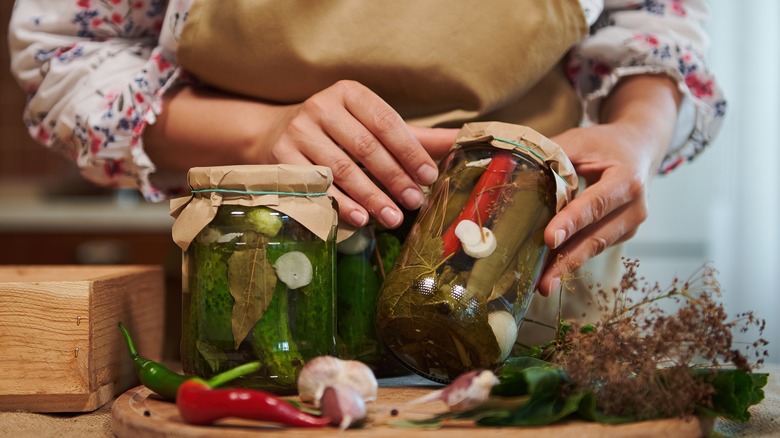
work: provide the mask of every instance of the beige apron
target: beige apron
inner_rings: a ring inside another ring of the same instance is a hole
[[[456,127],[472,121],[501,121],[529,126],[549,137],[578,125],[581,119],[581,104],[564,71],[562,62],[570,47],[587,35],[588,27],[578,0],[405,0],[379,1],[355,0],[241,0],[219,1],[196,0],[191,8],[176,51],[179,64],[205,84],[230,92],[277,104],[298,103],[342,79],[355,80],[372,89],[410,123],[421,126]],[[555,321],[558,299],[534,299],[529,317],[550,323]],[[565,317],[581,317],[592,296],[577,292],[565,297]],[[549,338],[553,333],[525,323],[520,336],[529,343]]]
[[[178,62],[202,81],[224,90],[282,104],[300,102],[342,79],[351,79],[368,86],[411,123],[419,125],[460,127],[463,123],[478,120],[493,120],[527,125],[548,136],[575,125],[580,121],[581,105],[560,64],[568,49],[587,33],[587,23],[577,0],[402,0],[384,1],[346,0],[311,1],[299,0],[246,0],[212,1],[196,0],[189,13],[177,50]]]

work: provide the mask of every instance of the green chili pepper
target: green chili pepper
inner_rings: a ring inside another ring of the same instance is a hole
[[[178,390],[184,382],[196,377],[181,375],[171,370],[159,363],[139,356],[134,343],[128,331],[120,321],[118,325],[126,341],[137,374],[140,380],[146,387],[169,401],[176,401]],[[216,375],[209,380],[210,387],[217,387],[256,371],[261,367],[260,362],[256,361],[243,364]]]
[[[134,343],[128,331],[120,321],[117,325],[121,330],[129,350],[130,356],[133,360],[136,373],[141,383],[154,392],[166,399],[171,401],[175,401],[178,390],[181,384],[190,377],[178,374],[159,363],[139,356]]]

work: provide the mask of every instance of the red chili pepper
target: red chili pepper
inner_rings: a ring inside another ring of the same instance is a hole
[[[513,155],[508,152],[498,152],[492,159],[478,181],[459,215],[442,235],[444,250],[442,258],[446,258],[455,253],[460,248],[460,241],[455,234],[455,229],[462,220],[470,220],[482,225],[489,216],[501,191],[502,186],[508,183],[517,164]]]
[[[184,421],[191,424],[202,425],[210,424],[220,419],[229,417],[272,422],[295,427],[324,427],[330,423],[330,419],[326,417],[318,417],[304,412],[282,398],[263,391],[245,388],[235,388],[213,389],[209,383],[199,378],[194,378],[188,380],[181,385],[178,392],[176,404],[179,412]]]

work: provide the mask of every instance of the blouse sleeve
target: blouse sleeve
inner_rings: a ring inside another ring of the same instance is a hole
[[[674,137],[660,168],[659,173],[669,172],[677,166],[696,157],[715,137],[721,126],[726,107],[724,96],[711,71],[707,67],[704,56],[709,41],[702,27],[709,11],[704,0],[650,0],[642,1],[620,0],[607,0],[604,4],[604,11],[591,29],[591,34],[573,50],[569,66],[571,74],[583,98],[585,109],[585,124],[598,123],[600,103],[622,77],[637,74],[666,74],[676,81],[683,97]]]
[[[141,134],[160,112],[162,93],[178,79],[178,68],[173,62],[174,57],[159,44],[162,25],[177,25],[166,21],[167,2],[160,0],[55,0],[18,0],[9,23],[9,44],[12,56],[11,71],[29,97],[24,112],[24,121],[31,135],[41,144],[66,154],[76,162],[85,178],[103,186],[139,188],[149,201],[163,200],[169,195],[152,186],[148,178],[155,168],[143,149]]]

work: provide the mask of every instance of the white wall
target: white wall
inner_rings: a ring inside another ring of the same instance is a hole
[[[722,299],[730,316],[750,309],[768,322],[764,336],[769,342],[769,362],[780,363],[780,259],[780,193],[778,189],[780,161],[780,16],[780,0],[710,0],[711,16],[707,27],[711,38],[709,62],[726,94],[728,102],[726,119],[719,136],[709,149],[692,163],[677,169],[673,174],[657,178],[650,191],[650,217],[627,247],[627,255],[641,260],[640,273],[650,280],[665,284],[675,276],[686,277],[705,261],[710,261],[719,272],[718,277],[724,292]]]

